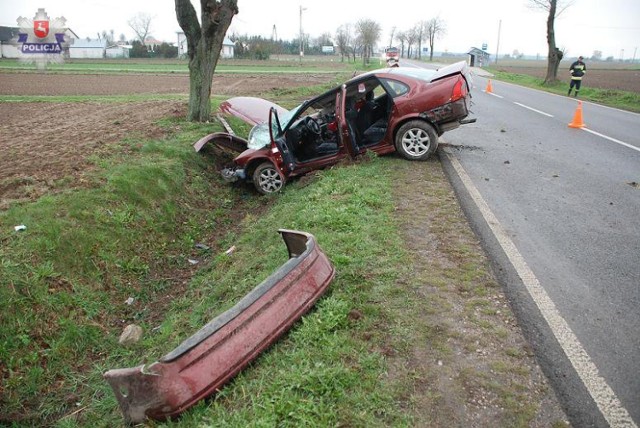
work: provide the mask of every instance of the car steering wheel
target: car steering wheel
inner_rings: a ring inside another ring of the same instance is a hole
[[[316,135],[320,135],[321,134],[321,130],[320,126],[317,121],[317,120],[309,116],[307,116],[304,121],[305,126],[307,130]]]

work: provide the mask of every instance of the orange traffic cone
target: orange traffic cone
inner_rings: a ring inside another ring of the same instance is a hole
[[[489,79],[487,84],[485,92],[488,93],[493,93],[492,87],[491,80]]]
[[[582,102],[578,100],[578,105],[575,112],[573,120],[568,126],[572,128],[580,128],[585,127],[585,125],[583,121],[582,106]]]

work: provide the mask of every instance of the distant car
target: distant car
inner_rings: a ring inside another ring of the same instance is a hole
[[[221,103],[221,111],[235,116],[254,126],[249,134],[248,141],[235,135],[232,130],[207,135],[193,145],[198,152],[208,143],[233,154],[233,162],[222,169],[222,176],[228,181],[245,180],[252,183],[261,194],[277,193],[290,178],[332,165],[347,157],[355,157],[369,150],[379,154],[386,154],[396,151],[407,160],[425,160],[436,151],[440,134],[476,120],[468,119],[472,82],[466,62],[460,62],[435,70],[412,68],[388,68],[376,70],[357,76],[337,87],[304,103],[289,111],[263,99],[248,97],[236,97]]]

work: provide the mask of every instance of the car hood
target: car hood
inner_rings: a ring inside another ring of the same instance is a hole
[[[275,108],[279,117],[287,116],[289,111],[274,103],[264,99],[253,97],[235,97],[222,102],[220,106],[220,110],[225,113],[236,117],[253,126],[252,130],[250,131],[247,143],[247,147],[256,150],[269,145],[270,139],[268,126],[269,112],[271,108]]]
[[[256,125],[266,123],[269,117],[269,112],[272,107],[275,108],[280,117],[289,111],[271,102],[264,99],[253,97],[235,97],[222,102],[219,109],[225,113],[230,114],[238,118],[251,125]]]

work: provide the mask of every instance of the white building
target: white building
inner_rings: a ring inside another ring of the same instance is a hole
[[[130,58],[130,52],[133,47],[132,45],[110,45],[105,50],[105,58]]]
[[[229,38],[225,37],[223,43],[220,58],[233,58],[234,56],[235,45]],[[186,35],[182,32],[177,32],[177,37],[178,57],[183,58],[187,56],[187,42]]]
[[[100,59],[105,57],[107,45],[107,41],[105,40],[76,39],[69,47],[69,57],[79,59]]]

